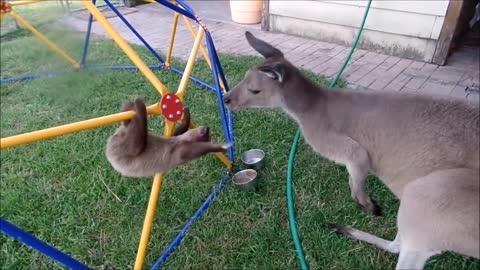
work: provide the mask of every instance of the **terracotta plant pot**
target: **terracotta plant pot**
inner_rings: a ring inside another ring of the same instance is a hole
[[[244,24],[255,24],[261,22],[262,12],[262,8],[263,0],[230,0],[230,5],[232,20],[237,23]]]

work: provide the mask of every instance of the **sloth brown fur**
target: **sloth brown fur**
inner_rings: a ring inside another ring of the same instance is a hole
[[[126,102],[122,107],[122,111],[134,110],[135,114],[131,120],[125,120],[121,125],[107,141],[106,150],[106,156],[113,168],[124,176],[139,177],[151,176],[157,173],[161,173],[186,163],[207,153],[214,152],[220,152],[228,149],[229,145],[217,144],[210,143],[210,133],[208,127],[199,127],[188,130],[190,122],[190,114],[187,108],[185,110],[183,120],[173,133],[173,137],[163,137],[150,134],[147,129],[147,117],[146,106],[142,99],[138,98],[133,102]]]

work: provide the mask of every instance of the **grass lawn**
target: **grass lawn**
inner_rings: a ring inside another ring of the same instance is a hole
[[[104,155],[105,142],[117,125],[113,125],[1,150],[1,216],[96,269],[128,269],[133,265],[151,185],[151,178],[141,179],[122,177],[110,167]],[[296,128],[295,123],[279,111],[245,111],[234,114],[236,153],[255,147],[261,148],[267,153],[267,163],[263,173],[263,183],[256,192],[240,192],[229,183],[198,221],[192,227],[165,265],[166,269],[293,269],[298,267],[288,227],[285,188],[286,167],[290,144]],[[365,244],[341,238],[322,228],[322,224],[329,222],[351,225],[389,239],[395,236],[395,215],[399,205],[390,192],[373,176],[367,190],[382,205],[385,217],[374,217],[358,209],[350,197],[346,169],[320,158],[301,140],[298,151],[294,175],[297,222],[310,269],[394,269],[397,257]],[[150,104],[159,100],[158,94],[138,71],[81,71],[50,78],[44,78],[1,85],[1,137],[8,136],[118,112],[121,102],[141,96]],[[149,267],[225,172],[220,162],[211,154],[167,173],[158,205],[145,264]],[[66,69],[66,65],[35,39],[21,29],[1,35],[1,63],[2,77],[55,68]],[[0,264],[3,269],[58,269],[62,267],[48,258],[2,234],[0,238]],[[196,122],[212,127],[215,141],[221,141],[222,133],[214,94],[190,82],[185,102],[190,109]],[[118,64],[130,62],[110,40],[94,39],[89,50],[89,63]],[[221,60],[231,87],[243,77],[244,71],[262,59],[253,57],[237,57],[221,55]],[[78,59],[81,48],[82,35],[55,28],[46,22],[41,28]],[[479,269],[480,261],[449,254],[431,259],[426,269]],[[175,90],[180,79],[174,72],[156,71],[159,77],[170,89]],[[193,74],[211,83],[211,75],[205,63],[201,61],[195,67]],[[162,133],[162,117],[150,116],[150,128]],[[154,58],[143,48],[135,47],[147,63],[154,63]],[[309,77],[322,84],[327,82],[308,73]],[[184,63],[175,60],[175,66],[183,67]]]

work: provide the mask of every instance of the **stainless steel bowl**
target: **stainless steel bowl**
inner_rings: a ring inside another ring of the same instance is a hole
[[[260,171],[263,167],[265,159],[265,152],[259,149],[252,149],[243,153],[242,157],[241,158],[242,162],[247,168],[257,170],[255,171]]]
[[[256,171],[252,169],[244,169],[234,174],[232,181],[234,185],[238,188],[242,190],[249,190],[255,187],[258,182],[258,175]]]

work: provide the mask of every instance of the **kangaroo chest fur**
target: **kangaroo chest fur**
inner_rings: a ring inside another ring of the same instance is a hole
[[[299,110],[292,106],[285,109],[300,125],[304,138],[313,149],[325,158],[347,166],[362,155],[362,148],[368,155],[369,170],[381,178],[384,182],[397,197],[401,196],[404,186],[410,181],[436,170],[460,167],[479,169],[479,117],[478,106],[468,104],[462,100],[433,97],[370,92],[353,92],[349,90],[325,90],[322,96],[315,99],[315,104],[306,111]]]

